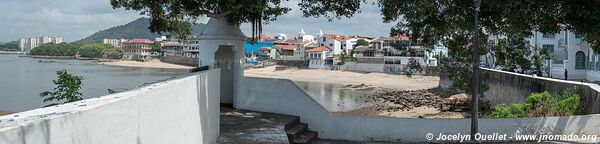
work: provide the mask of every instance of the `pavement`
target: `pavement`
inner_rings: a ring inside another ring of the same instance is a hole
[[[276,144],[289,143],[284,129],[284,125],[295,118],[292,116],[268,113],[254,112],[252,111],[240,110],[222,106],[220,110],[220,135],[218,143],[228,143],[261,144],[272,143]]]
[[[280,144],[289,143],[284,129],[284,125],[294,119],[294,116],[260,112],[235,109],[225,106],[220,106],[220,135],[218,141],[221,144]],[[331,140],[319,139],[314,142],[316,144],[393,144],[402,144],[395,142],[357,142],[349,141]],[[506,142],[506,144],[529,143],[543,144],[546,143],[557,144],[570,143],[572,142],[540,142],[542,143],[534,142]],[[436,144],[440,142],[432,142]]]

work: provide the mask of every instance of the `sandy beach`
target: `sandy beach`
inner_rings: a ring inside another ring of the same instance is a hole
[[[153,68],[157,68],[176,69],[191,69],[194,67],[179,65],[161,62],[158,60],[153,60],[146,62],[132,61],[128,61],[120,60],[122,61],[110,62],[97,62],[100,64],[115,66],[132,67],[136,67]]]
[[[0,116],[2,116],[11,114],[13,113],[0,111]]]
[[[437,87],[439,82],[439,78],[432,76],[418,76],[408,77],[404,75],[400,75],[381,73],[364,73],[344,71],[319,70],[305,69],[291,69],[275,71],[275,66],[255,69],[249,69],[244,71],[244,76],[255,77],[289,79],[295,81],[329,83],[333,84],[354,85],[365,84],[377,88],[385,88],[397,90],[410,90],[427,89]]]

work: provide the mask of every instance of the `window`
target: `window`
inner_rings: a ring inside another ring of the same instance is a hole
[[[550,34],[544,33],[542,37],[545,38],[555,38],[555,35],[554,34]]]
[[[575,65],[576,63],[575,69],[585,69],[585,63],[586,65],[585,58],[586,60],[585,55],[582,51],[580,51],[576,53],[576,59],[575,63],[576,61]]]
[[[543,49],[545,49],[549,52],[547,53],[554,53],[554,45],[542,45]]]
[[[330,47],[333,47],[333,43],[332,44],[331,42]]]

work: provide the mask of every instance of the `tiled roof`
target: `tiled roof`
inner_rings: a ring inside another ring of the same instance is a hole
[[[169,41],[162,43],[161,47],[162,46],[183,46],[183,44],[175,41]]]
[[[294,50],[298,47],[295,45],[274,45],[282,49],[283,50]]]
[[[339,41],[343,41],[341,42],[348,40],[349,38],[345,36],[343,36],[332,34],[326,34],[327,38],[330,39],[334,39]]]
[[[318,52],[329,51],[330,49],[324,46],[320,46],[309,50],[306,50],[306,52]]]
[[[153,44],[154,42],[150,40],[146,39],[133,39],[129,40],[125,42],[122,43],[134,43],[149,44]]]
[[[295,39],[296,38],[289,38],[285,40],[284,39],[283,43],[288,43],[290,44],[294,43]]]
[[[269,47],[262,47],[258,49],[260,50],[258,51],[264,51],[271,50],[271,48]]]

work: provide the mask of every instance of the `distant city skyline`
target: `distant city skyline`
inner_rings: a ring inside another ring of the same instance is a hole
[[[122,9],[112,9],[109,0],[88,0],[84,1],[58,0],[49,1],[41,0],[22,1],[18,0],[0,1],[0,19],[6,23],[0,23],[0,31],[3,33],[0,36],[0,42],[5,42],[16,41],[20,38],[24,38],[44,35],[57,36],[62,36],[66,42],[71,42],[82,39],[96,32],[120,25],[126,24],[142,16],[134,11],[126,11]],[[280,33],[286,34],[289,36],[298,34],[302,28],[308,34],[317,35],[320,29],[325,33],[331,33],[345,35],[353,35],[388,36],[390,29],[396,23],[383,23],[381,17],[378,7],[371,5],[363,5],[363,12],[351,18],[334,19],[331,23],[325,18],[304,18],[297,5],[297,0],[292,0],[283,4],[293,9],[288,13],[279,17],[277,21],[264,25],[263,29],[263,33],[271,37]],[[249,35],[251,31],[249,24],[242,24],[241,28],[245,34]]]

